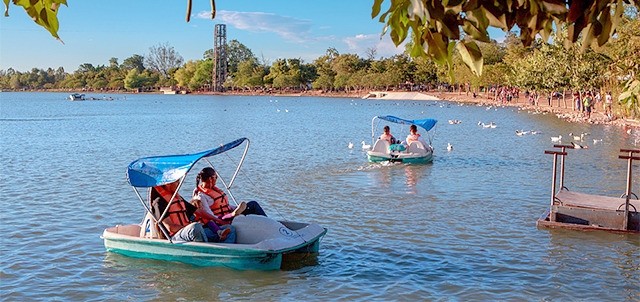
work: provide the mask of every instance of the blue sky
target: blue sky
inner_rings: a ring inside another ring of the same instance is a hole
[[[372,0],[287,1],[283,0],[256,1],[242,0],[216,0],[217,15],[214,21],[207,17],[210,13],[209,1],[193,0],[192,17],[189,23],[185,21],[186,1],[150,0],[111,0],[107,1],[85,0],[68,0],[68,7],[62,6],[58,14],[60,22],[59,34],[64,44],[52,38],[48,32],[34,23],[20,7],[10,5],[10,17],[0,17],[0,69],[5,70],[10,67],[20,71],[27,71],[33,68],[64,67],[67,72],[74,72],[80,64],[107,65],[112,57],[118,58],[118,63],[135,54],[146,56],[149,52],[149,47],[168,42],[186,61],[201,59],[204,52],[213,47],[213,29],[215,24],[227,24],[227,41],[234,39],[247,46],[260,59],[265,58],[269,63],[279,58],[300,58],[308,63],[325,53],[328,48],[334,47],[341,53],[352,53],[364,57],[368,48],[376,48],[378,57],[387,57],[403,52],[403,47],[396,48],[390,40],[388,34],[379,39],[384,25],[371,17]]]

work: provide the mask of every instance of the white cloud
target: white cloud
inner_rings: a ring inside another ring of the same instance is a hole
[[[381,57],[390,57],[404,52],[404,43],[397,47],[393,43],[388,35],[381,36],[378,34],[360,34],[355,36],[344,38],[343,41],[347,46],[350,52],[363,56],[368,49],[372,48],[376,50],[377,56],[376,60]]]
[[[216,18],[233,27],[243,30],[254,32],[267,32],[274,33],[286,40],[298,43],[304,42],[308,40],[310,30],[312,22],[311,21],[273,14],[271,13],[253,12],[218,11]],[[197,18],[210,19],[210,11],[204,11],[197,14]]]

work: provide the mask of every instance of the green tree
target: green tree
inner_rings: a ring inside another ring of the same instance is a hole
[[[196,89],[206,87],[210,87],[212,82],[213,59],[208,59],[206,60],[202,60],[197,63],[196,69],[192,78],[189,83],[189,89]]]
[[[140,73],[137,69],[131,69],[127,74],[124,80],[124,84],[125,88],[130,90],[137,89],[150,86],[156,83],[158,76],[154,76],[147,72]]]
[[[328,91],[334,89],[334,83],[336,72],[332,68],[332,64],[335,59],[339,56],[339,52],[334,48],[329,48],[324,55],[314,60],[313,64],[317,72],[318,76],[314,82],[313,80],[312,87],[315,89],[321,89],[324,91]]]
[[[349,88],[354,88],[353,83],[348,81],[353,77],[355,73],[364,68],[365,65],[363,60],[358,57],[360,56],[353,54],[341,54],[336,57],[331,63],[331,68],[334,74],[335,74],[334,87],[338,89],[344,89],[349,90]]]
[[[139,71],[137,72],[142,72],[145,68],[144,64],[144,60],[145,60],[143,56],[136,54],[135,54],[130,57],[125,59],[121,65],[120,68],[128,71],[132,69],[136,69]]]
[[[197,65],[198,65],[198,61],[189,60],[185,65],[178,69],[174,75],[175,80],[176,80],[178,85],[182,87],[188,87],[190,82],[196,71]]]
[[[251,59],[238,63],[238,69],[234,78],[234,85],[238,87],[247,88],[251,89],[255,87],[259,87],[264,85],[264,79],[266,72],[263,66],[259,65],[256,59]]]
[[[249,60],[256,59],[256,58],[252,51],[242,43],[235,39],[232,39],[227,45],[227,65],[229,74],[233,76],[237,72],[239,63]]]
[[[415,64],[414,80],[416,83],[429,84],[437,82],[437,69],[435,65],[432,60],[429,60],[425,58],[420,57],[415,59]]]

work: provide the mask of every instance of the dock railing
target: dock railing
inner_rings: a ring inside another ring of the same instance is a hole
[[[633,160],[640,160],[640,154],[640,149],[620,149],[620,153],[628,153],[624,155],[617,156],[621,159],[627,159],[627,181],[626,192],[620,197],[622,198],[626,197],[625,207],[623,221],[623,229],[627,230],[628,226],[629,207],[631,195],[634,195],[636,199],[638,199],[637,195],[632,192],[632,170],[633,166],[632,164]],[[634,210],[637,212],[637,209]]]
[[[556,219],[556,213],[552,210],[555,202],[560,202],[560,200],[556,198],[556,181],[558,161],[558,156],[560,156],[560,164],[561,168],[560,177],[560,190],[565,189],[569,190],[564,186],[564,159],[567,154],[566,148],[574,148],[573,145],[554,145],[554,147],[561,148],[561,151],[550,150],[545,150],[544,154],[550,154],[554,155],[553,165],[551,193],[549,213],[549,220],[555,223]]]

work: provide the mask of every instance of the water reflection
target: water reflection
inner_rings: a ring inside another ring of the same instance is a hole
[[[404,185],[407,189],[406,193],[413,194],[417,194],[420,181],[430,174],[432,164],[414,164],[414,165],[399,163],[384,162],[384,163],[372,165],[373,177],[375,179],[375,183],[379,188],[386,189],[394,187],[394,183],[398,183],[402,176],[404,176]]]
[[[409,193],[414,194],[418,192],[416,186],[421,178],[424,176],[427,171],[430,171],[431,163],[426,165],[405,165],[404,169],[404,173],[406,177],[406,183],[408,190],[409,188]]]

